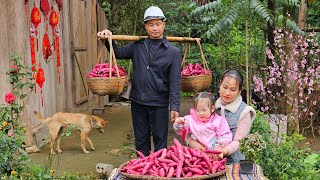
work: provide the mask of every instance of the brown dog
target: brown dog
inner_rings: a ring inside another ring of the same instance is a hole
[[[90,145],[92,150],[95,150],[92,143],[91,139],[87,136],[89,132],[90,132],[92,128],[96,128],[99,132],[103,133],[104,131],[104,127],[107,122],[101,118],[91,115],[78,113],[78,114],[73,113],[69,113],[59,112],[54,114],[53,116],[45,118],[39,112],[35,111],[34,110],[35,117],[43,122],[41,123],[47,123],[48,125],[49,130],[50,134],[50,140],[51,154],[55,154],[53,148],[55,141],[57,145],[57,151],[58,153],[62,153],[62,149],[61,151],[60,146],[61,137],[63,130],[63,128],[71,124],[76,125],[80,127],[81,135],[81,146],[84,153],[87,154],[90,152],[86,150],[86,140],[88,141]]]

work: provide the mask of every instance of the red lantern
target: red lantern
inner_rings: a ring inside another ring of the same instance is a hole
[[[38,70],[36,77],[36,82],[39,86],[41,90],[40,91],[41,95],[42,107],[44,103],[43,102],[42,90],[43,84],[45,81],[45,75],[43,69],[40,67]]]
[[[42,88],[43,84],[45,81],[45,77],[44,70],[40,67],[38,70],[36,78],[36,83],[40,86],[38,87]]]
[[[31,12],[31,20],[35,27],[36,31],[36,35],[38,35],[38,33],[37,28],[39,24],[41,21],[41,14],[39,10],[36,6],[34,6]]]
[[[57,13],[55,12],[57,11],[52,10],[50,13],[49,22],[52,28],[53,33],[54,33],[54,29],[55,27],[59,22],[59,17]]]
[[[52,34],[54,38],[55,39],[55,28],[56,26],[59,22],[59,17],[57,13],[55,12],[57,11],[52,10],[50,13],[49,22],[52,28]],[[55,46],[54,44],[54,48],[55,50]],[[55,44],[55,40],[54,41]]]

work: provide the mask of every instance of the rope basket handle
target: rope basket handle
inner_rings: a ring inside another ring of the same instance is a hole
[[[108,40],[110,48],[109,53],[109,78],[111,78],[112,74],[112,65],[114,62],[116,71],[117,75],[117,79],[118,78],[120,77],[118,65],[117,64],[115,55],[112,43],[112,37],[110,36],[109,35]],[[104,46],[102,46],[101,46],[99,50],[98,59],[97,64],[101,64],[102,62],[102,55]],[[102,43],[103,45],[105,44],[105,40],[103,40]]]
[[[198,47],[199,47],[202,61],[204,68],[204,70],[209,70],[208,64],[205,58],[202,48],[200,41],[200,39],[196,38],[194,38],[197,43]],[[181,65],[182,68],[184,68],[186,63],[186,59],[187,53],[190,47],[190,43],[187,43],[186,46],[184,54]]]

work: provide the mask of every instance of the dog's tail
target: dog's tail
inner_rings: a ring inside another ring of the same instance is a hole
[[[50,119],[51,118],[46,118],[42,116],[39,112],[35,111],[34,110],[35,117],[43,123],[45,123],[49,121]]]

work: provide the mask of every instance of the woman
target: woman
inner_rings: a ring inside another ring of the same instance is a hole
[[[228,163],[237,163],[241,160],[245,159],[244,155],[239,151],[240,144],[240,140],[244,138],[249,134],[251,127],[252,123],[256,116],[255,110],[244,102],[242,100],[241,94],[243,83],[243,78],[241,74],[236,70],[227,70],[222,76],[219,87],[219,94],[220,96],[217,100],[215,104],[216,110],[218,114],[226,118],[233,136],[233,139],[231,143],[225,146],[216,146],[215,150],[216,149],[222,151],[222,154],[217,157],[219,158],[228,157]],[[186,141],[190,147],[197,149],[204,150],[206,147],[198,143],[190,138],[190,135],[187,135]]]

